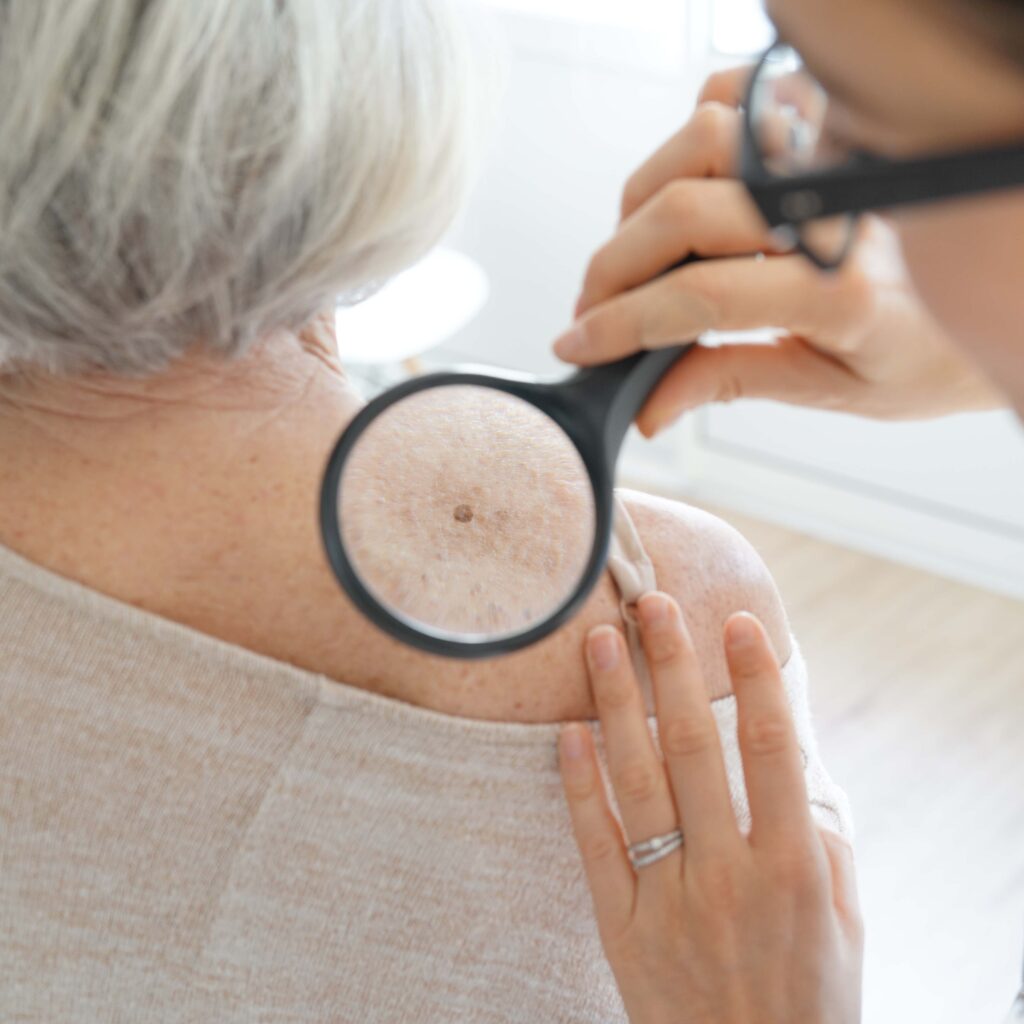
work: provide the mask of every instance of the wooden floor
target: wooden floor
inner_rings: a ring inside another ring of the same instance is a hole
[[[1024,934],[1024,604],[860,554],[720,509],[712,509],[750,538],[774,573],[810,667],[811,697],[823,757],[831,774],[850,794],[855,816],[859,882],[867,929],[864,1024],[1000,1024],[1020,984]]]

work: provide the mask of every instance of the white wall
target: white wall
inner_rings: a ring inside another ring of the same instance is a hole
[[[547,374],[567,372],[550,354],[550,342],[567,326],[590,254],[614,229],[621,188],[631,171],[686,120],[705,74],[737,60],[714,51],[714,44],[737,52],[764,40],[764,23],[751,18],[752,0],[690,0],[493,0],[510,47],[511,76],[489,165],[466,215],[448,242],[477,258],[490,276],[493,296],[481,316],[435,356],[442,362],[470,360]],[[651,443],[631,438],[622,467],[623,479],[726,504],[834,540],[1018,596],[1024,596],[1024,434],[1008,414],[970,415],[932,424],[876,424],[834,414],[786,408],[767,401],[705,409]]]

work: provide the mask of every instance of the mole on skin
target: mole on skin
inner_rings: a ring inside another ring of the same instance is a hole
[[[465,504],[461,504],[454,509],[454,519],[459,522],[465,523],[471,521],[474,515],[472,508]]]

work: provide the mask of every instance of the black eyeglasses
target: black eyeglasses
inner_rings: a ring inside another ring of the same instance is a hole
[[[954,152],[913,160],[891,160],[845,147],[831,132],[827,92],[806,68],[796,50],[780,40],[763,53],[747,87],[739,175],[768,224],[789,236],[798,249],[822,269],[839,268],[852,246],[859,212],[938,200],[1024,185],[1024,142],[978,150]]]

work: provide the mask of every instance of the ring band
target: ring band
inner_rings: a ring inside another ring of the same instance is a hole
[[[682,831],[678,828],[670,832],[641,842],[630,844],[627,851],[634,869],[638,869],[653,863],[667,856],[683,845],[684,839]]]

